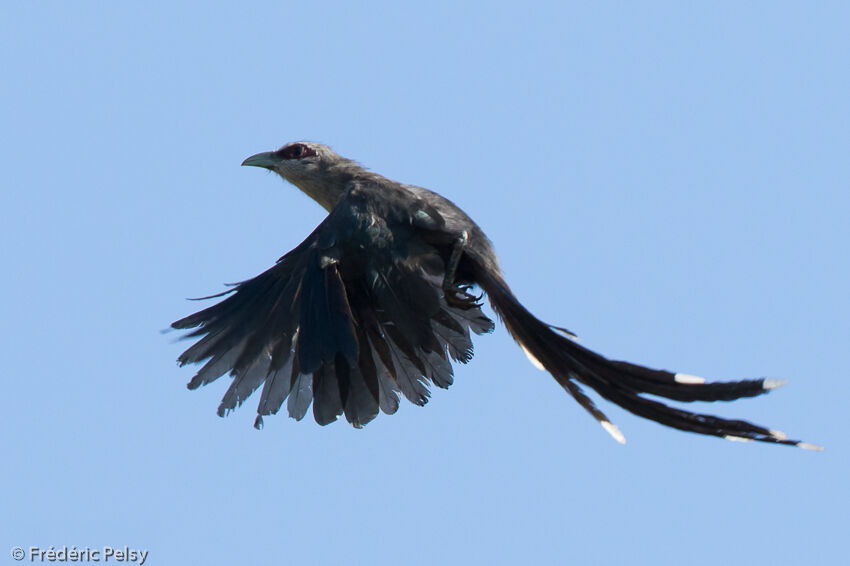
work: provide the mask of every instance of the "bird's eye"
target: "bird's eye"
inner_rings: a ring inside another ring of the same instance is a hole
[[[279,154],[281,158],[289,160],[292,159],[300,159],[302,158],[316,155],[315,150],[303,144],[298,143],[296,144],[289,145],[279,150],[278,154]]]

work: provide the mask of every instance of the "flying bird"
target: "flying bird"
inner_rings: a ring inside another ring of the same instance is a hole
[[[726,401],[756,396],[786,384],[780,379],[758,379],[707,383],[703,378],[611,360],[580,345],[571,331],[540,321],[521,304],[503,278],[493,245],[476,223],[451,201],[427,189],[390,180],[334,152],[326,145],[303,141],[248,157],[241,165],[269,169],[301,190],[329,212],[326,218],[304,241],[261,274],[212,297],[224,300],[171,324],[175,329],[194,329],[185,336],[198,340],[177,358],[180,365],[205,362],[187,386],[193,390],[228,374],[233,378],[217,412],[222,416],[237,407],[262,385],[255,427],[262,428],[263,416],[277,413],[286,400],[288,415],[300,421],[311,406],[315,421],[325,426],[343,415],[352,426],[360,428],[382,413],[394,414],[402,396],[420,407],[430,399],[429,384],[446,389],[453,383],[453,362],[468,363],[473,355],[472,335],[491,333],[495,323],[481,311],[484,293],[518,345],[537,368],[545,370],[618,442],[626,442],[621,432],[584,392],[585,387],[634,414],[680,430],[740,441],[756,441],[819,449],[816,445],[788,439],[784,433],[747,422],[691,412],[665,405],[657,397],[678,401]]]

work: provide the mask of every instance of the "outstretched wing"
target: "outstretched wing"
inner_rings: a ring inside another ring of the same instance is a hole
[[[312,403],[315,420],[322,425],[335,421],[342,413],[355,428],[370,422],[380,410],[390,415],[398,409],[400,394],[419,406],[428,402],[430,383],[446,389],[453,381],[452,360],[466,363],[471,359],[473,348],[470,335],[491,332],[494,326],[475,303],[467,308],[447,304],[442,288],[445,271],[444,257],[421,236],[429,231],[431,242],[444,221],[435,210],[405,190],[375,198],[377,187],[352,186],[335,209],[304,242],[283,257],[272,268],[220,295],[225,300],[171,324],[176,329],[196,328],[186,336],[199,339],[178,358],[180,365],[207,361],[187,385],[192,390],[228,374],[233,378],[217,412],[222,416],[242,403],[262,385],[255,427],[261,427],[263,415],[276,414],[286,399],[289,416],[301,420]],[[468,287],[457,287],[455,292],[470,299]]]

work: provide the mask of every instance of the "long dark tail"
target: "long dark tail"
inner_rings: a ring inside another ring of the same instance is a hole
[[[625,362],[609,360],[577,343],[561,329],[548,325],[535,317],[520,303],[500,276],[478,265],[476,279],[515,340],[539,369],[546,369],[618,442],[625,443],[623,435],[583,392],[579,384],[586,385],[608,400],[634,414],[677,429],[739,441],[758,441],[796,446],[807,449],[822,450],[819,446],[788,439],[784,433],[740,420],[731,420],[674,408],[640,395],[650,394],[678,401],[726,401],[759,395],[785,384],[783,380],[763,379],[708,383],[696,376],[652,369]]]

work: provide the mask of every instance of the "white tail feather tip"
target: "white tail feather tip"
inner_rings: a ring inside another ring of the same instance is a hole
[[[788,382],[787,380],[777,379],[764,379],[762,385],[763,389],[768,390],[775,389],[786,385]]]
[[[607,433],[608,432],[619,444],[625,444],[626,440],[624,436],[618,428],[617,426],[608,421],[600,421],[600,423]]]
[[[795,445],[798,447],[807,450],[819,451],[823,451],[825,447],[809,443],[802,442]]]
[[[737,436],[731,435],[727,435],[723,437],[727,440],[735,442],[749,442],[754,441],[752,440],[754,439]]]
[[[676,373],[674,376],[674,380],[678,383],[692,385],[703,384],[707,381],[704,378],[684,373]]]
[[[778,430],[770,429],[772,430],[769,430],[770,435],[779,440],[785,440],[787,439],[787,435],[783,432]]]
[[[580,343],[581,341],[576,334],[564,328],[553,326],[550,327],[557,331],[564,336],[574,342]]]
[[[524,345],[519,345],[529,360],[538,370],[545,371],[545,367],[543,365],[536,357],[532,355],[529,351]]]

